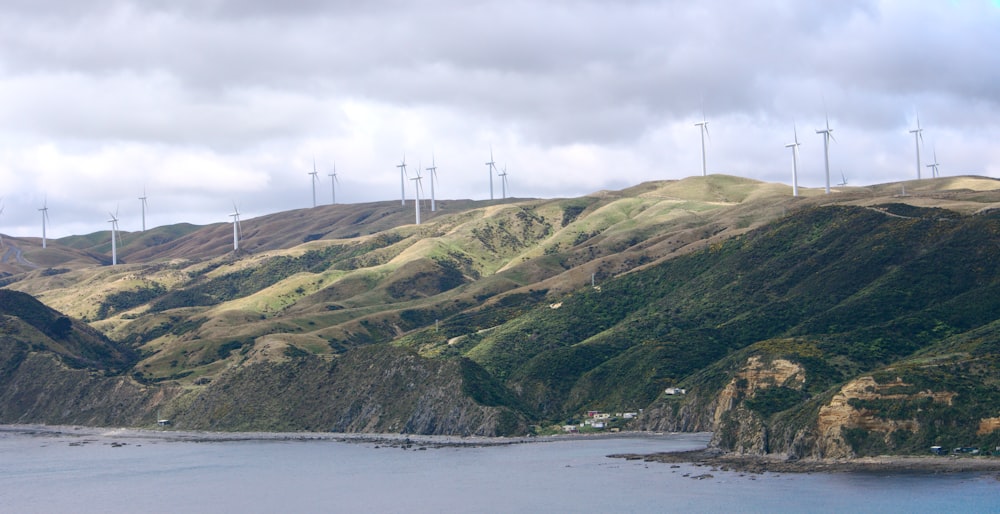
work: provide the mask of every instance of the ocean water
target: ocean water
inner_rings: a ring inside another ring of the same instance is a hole
[[[692,434],[537,442],[499,446],[429,448],[414,444],[410,449],[358,442],[258,440],[193,442],[113,435],[64,435],[0,432],[0,513],[213,512],[266,513],[289,512],[375,512],[384,513],[463,512],[1000,512],[1000,481],[992,474],[750,474],[722,471],[691,465],[674,465],[607,458],[611,453],[673,451],[704,447],[708,436]]]

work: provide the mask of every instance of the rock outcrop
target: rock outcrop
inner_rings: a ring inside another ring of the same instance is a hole
[[[862,406],[864,401],[882,400],[903,401],[925,398],[951,405],[955,393],[923,391],[911,393],[894,392],[912,387],[900,379],[886,384],[878,384],[872,376],[863,376],[844,385],[827,404],[820,408],[816,426],[817,438],[816,452],[820,457],[845,458],[856,456],[844,437],[844,430],[858,428],[873,432],[881,432],[888,438],[894,431],[901,430],[916,432],[921,427],[916,419],[894,419],[876,416],[873,411]]]

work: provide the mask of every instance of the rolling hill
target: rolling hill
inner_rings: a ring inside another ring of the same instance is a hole
[[[996,358],[1000,239],[1000,181],[975,177],[955,177],[823,192],[811,190],[794,199],[786,186],[721,175],[657,182],[570,199],[444,202],[418,226],[412,224],[412,209],[392,202],[327,206],[262,216],[245,222],[240,252],[231,252],[232,225],[162,227],[139,234],[124,234],[121,266],[107,266],[107,232],[56,240],[44,251],[28,239],[10,240],[32,265],[4,260],[6,289],[31,295],[74,321],[73,331],[95,330],[122,353],[115,366],[92,360],[84,366],[98,383],[129,384],[136,400],[128,415],[74,419],[96,423],[150,424],[164,414],[185,428],[380,431],[501,435],[578,420],[588,410],[644,412],[631,426],[659,430],[713,430],[720,446],[739,451],[821,456],[920,451],[928,443],[1000,445],[992,426],[1000,427]],[[66,421],[43,403],[20,400],[0,420]],[[66,377],[73,357],[50,339],[35,342],[30,353],[62,364],[48,371]],[[4,365],[3,384],[22,376],[21,363]],[[686,389],[684,396],[663,394],[672,385]],[[22,319],[17,312],[0,311],[10,320]]]

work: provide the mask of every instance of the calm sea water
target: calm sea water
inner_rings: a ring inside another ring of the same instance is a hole
[[[372,444],[328,441],[273,441],[187,442],[108,436],[37,435],[0,432],[0,512],[32,513],[183,512],[400,512],[1000,512],[1000,481],[992,475],[744,474],[688,465],[681,466],[606,458],[610,453],[682,450],[703,447],[708,439],[703,435],[679,435],[543,442],[502,446],[404,449]],[[709,472],[711,478],[692,478]]]

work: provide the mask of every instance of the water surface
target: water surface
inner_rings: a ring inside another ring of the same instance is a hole
[[[607,454],[689,450],[705,446],[709,436],[701,434],[562,440],[498,446],[437,448],[415,445],[408,449],[378,444],[326,440],[304,441],[260,440],[190,442],[152,438],[88,435],[83,436],[0,432],[0,512],[246,512],[749,512],[1000,512],[1000,482],[992,474],[903,475],[841,474],[748,474],[686,464],[676,465],[606,458]]]

